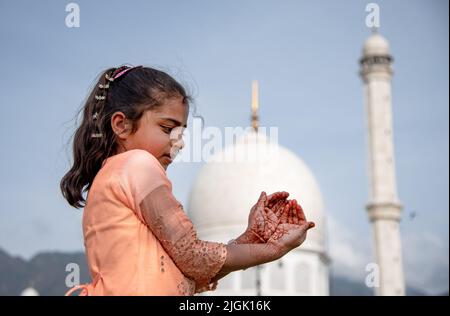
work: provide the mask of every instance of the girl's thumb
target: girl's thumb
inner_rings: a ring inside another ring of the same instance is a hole
[[[300,234],[302,234],[309,230],[310,229],[315,227],[315,223],[313,222],[306,222],[301,225],[300,226],[299,230]]]
[[[267,198],[267,196],[265,192],[266,191],[262,191],[260,196],[258,200],[258,203],[262,203],[261,202],[265,203]]]

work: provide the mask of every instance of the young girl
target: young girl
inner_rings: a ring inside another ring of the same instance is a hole
[[[73,149],[73,166],[61,181],[61,190],[68,203],[77,208],[84,207],[83,220],[84,242],[92,283],[73,287],[66,295],[71,295],[75,290],[82,289],[80,295],[189,295],[215,289],[218,280],[231,272],[276,260],[303,243],[306,237],[306,231],[315,225],[311,222],[307,222],[301,208],[295,200],[287,200],[288,192],[277,192],[269,196],[262,192],[260,198],[250,212],[247,231],[227,244],[199,240],[192,224],[180,204],[172,194],[172,185],[166,174],[166,169],[183,145],[180,135],[187,124],[190,98],[181,85],[166,73],[151,68],[140,66],[134,67],[122,66],[106,70],[89,96],[83,110],[83,119],[74,136]],[[83,198],[83,192],[87,192],[87,200]]]

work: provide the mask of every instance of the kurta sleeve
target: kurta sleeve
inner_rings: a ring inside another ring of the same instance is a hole
[[[197,293],[208,290],[213,290],[218,283],[212,284],[211,279],[221,270],[227,255],[226,245],[221,243],[199,240],[193,225],[184,211],[183,207],[172,194],[172,186],[166,175],[164,170],[156,158],[149,153],[140,151],[129,163],[121,178],[122,186],[126,195],[129,195],[128,199],[134,207],[137,216],[147,225],[180,270],[185,276],[195,281]]]
[[[192,223],[189,219],[184,211],[182,206],[174,197],[172,193],[167,186],[163,185],[150,192],[142,201],[140,207],[143,215],[148,225],[154,234],[159,240],[166,251],[185,276],[196,282],[196,292],[214,289],[217,284],[212,284],[211,280],[221,269],[226,259],[227,251],[225,245],[221,243],[199,240]]]

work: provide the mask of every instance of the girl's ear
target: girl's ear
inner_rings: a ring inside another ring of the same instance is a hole
[[[119,111],[114,113],[111,117],[111,124],[113,132],[117,135],[118,138],[124,140],[130,135],[131,131],[131,124],[130,122],[122,112]]]

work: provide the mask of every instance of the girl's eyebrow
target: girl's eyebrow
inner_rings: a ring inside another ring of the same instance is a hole
[[[170,121],[177,126],[182,126],[182,124],[182,123],[176,120],[171,118],[164,117],[161,119],[165,120]],[[186,124],[184,125],[183,126],[183,127],[187,128],[187,124]]]

